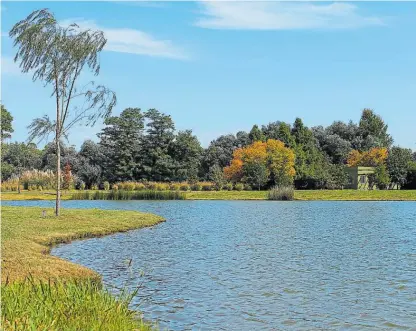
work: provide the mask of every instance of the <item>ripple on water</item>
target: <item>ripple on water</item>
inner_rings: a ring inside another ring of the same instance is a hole
[[[162,328],[174,330],[382,330],[404,330],[416,327],[416,202],[296,202],[180,201],[168,202],[64,201],[64,207],[131,209],[151,212],[164,216],[168,221],[153,228],[82,241],[54,248],[53,254],[87,266],[102,274],[104,284],[115,292],[126,286],[130,288],[141,286],[139,294],[134,300],[132,307],[141,310],[146,318],[158,320]],[[44,202],[18,202],[25,205],[40,204]],[[126,262],[132,260],[131,266]]]

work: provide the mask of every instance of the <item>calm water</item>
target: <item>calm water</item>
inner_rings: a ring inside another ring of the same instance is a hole
[[[158,202],[68,201],[63,203],[64,207],[120,209],[131,209],[151,212],[164,216],[168,221],[155,227],[76,242],[55,248],[52,253],[100,272],[106,286],[114,291],[125,286],[132,288],[142,286],[139,295],[134,302],[134,307],[143,311],[146,318],[159,321],[161,327],[173,330],[368,330],[412,329],[416,326],[416,202],[276,202],[188,201]],[[24,205],[53,205],[53,202],[26,202],[9,202]]]

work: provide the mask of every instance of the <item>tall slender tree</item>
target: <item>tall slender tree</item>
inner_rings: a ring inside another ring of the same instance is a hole
[[[99,55],[107,42],[102,31],[81,30],[76,24],[72,24],[67,27],[60,26],[53,14],[46,9],[35,11],[23,20],[15,24],[9,34],[18,50],[14,60],[19,63],[23,73],[33,72],[33,81],[41,80],[45,85],[51,85],[53,89],[52,95],[55,100],[56,120],[52,120],[46,115],[41,118],[36,118],[28,127],[30,131],[29,140],[36,138],[45,139],[53,132],[56,146],[57,163],[56,170],[56,201],[55,214],[59,216],[60,206],[61,174],[60,141],[63,137],[67,137],[69,131],[75,124],[94,125],[98,119],[108,117],[116,103],[116,95],[103,85],[95,86],[93,81],[78,89],[79,77],[83,71],[90,70],[94,75],[98,75],[100,70]]]

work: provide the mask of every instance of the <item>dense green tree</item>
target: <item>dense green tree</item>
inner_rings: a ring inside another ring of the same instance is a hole
[[[334,164],[330,164],[329,167],[329,177],[327,182],[325,186],[325,188],[330,189],[342,189],[347,185],[349,184],[350,179],[346,171],[345,172],[345,167],[344,165]]]
[[[60,205],[61,173],[60,142],[62,138],[67,136],[70,129],[76,124],[93,125],[98,119],[108,117],[116,101],[115,94],[102,85],[96,87],[92,84],[82,84],[82,89],[77,89],[77,83],[81,74],[88,70],[98,76],[100,69],[99,55],[106,43],[103,31],[81,30],[74,23],[67,27],[61,27],[53,14],[44,9],[35,11],[25,19],[20,21],[14,25],[9,34],[17,48],[15,61],[19,63],[23,73],[33,72],[33,81],[40,80],[46,85],[51,85],[53,90],[52,94],[56,103],[56,120],[52,120],[47,116],[35,119],[29,127],[31,140],[37,137],[43,139],[53,132],[56,149],[56,170],[56,198],[55,215],[59,215]]]
[[[254,125],[251,130],[249,134],[249,138],[251,143],[253,142],[260,141],[265,141],[265,137],[263,133],[259,128],[257,125]]]
[[[208,178],[209,169],[215,165],[218,165],[221,169],[229,165],[233,157],[233,151],[237,148],[239,148],[239,142],[234,135],[230,134],[228,135],[223,135],[216,139],[212,141],[208,147],[204,152],[201,171],[201,177]]]
[[[269,178],[270,172],[267,167],[267,165],[263,162],[245,162],[243,165],[243,172],[244,174],[243,181],[249,184],[250,186],[259,190],[267,183]]]
[[[325,129],[321,126],[312,128],[314,137],[318,140],[321,150],[325,152],[334,164],[343,164],[346,162],[348,155],[352,149],[351,143],[337,134],[332,133],[330,129]]]
[[[96,165],[101,165],[103,161],[104,157],[103,151],[101,145],[91,140],[87,140],[85,141],[84,141],[80,148],[79,155],[79,156],[84,158],[88,160],[89,163]]]
[[[78,159],[79,161],[76,169],[75,169],[77,177],[83,182],[84,182],[87,188],[91,188],[92,185],[97,185],[101,182],[102,176],[103,171],[102,166],[105,162],[105,157],[103,153],[103,148],[98,144],[90,140],[86,140],[82,145],[78,154]]]
[[[142,145],[144,125],[144,116],[139,108],[127,108],[121,112],[120,116],[113,116],[106,119],[104,123],[106,125],[98,135],[100,139],[99,144],[102,152],[105,156],[103,162],[104,178],[111,182],[139,179],[140,175],[139,171],[143,161],[139,159],[142,151]]]
[[[291,133],[291,128],[289,124],[282,122],[279,127],[278,134],[278,140],[279,140],[285,143],[286,146],[290,148],[293,148],[295,145],[296,144],[295,139]]]
[[[39,169],[41,168],[41,151],[38,150],[35,144],[31,143],[28,144],[15,142],[17,143],[3,144],[2,147],[2,180],[5,180],[9,178],[13,175],[20,175],[24,170]]]
[[[274,121],[276,122],[271,122],[266,125],[263,125],[261,129],[262,132],[266,140],[267,139],[271,139],[280,140],[279,137],[279,131],[281,123],[280,121]]]
[[[150,109],[144,114],[147,120],[146,129],[146,136],[144,137],[142,159],[143,166],[142,170],[145,178],[149,180],[160,181],[171,181],[174,177],[175,169],[175,165],[170,154],[171,148],[173,147],[175,126],[173,121],[170,116],[162,113],[155,109]]]
[[[411,161],[413,162],[410,162],[408,171],[406,179],[406,183],[400,188],[405,189],[416,189],[416,161]]]
[[[380,164],[375,168],[375,172],[374,173],[369,175],[368,177],[369,181],[369,188],[372,189],[375,185],[378,189],[383,190],[387,188],[391,181],[387,168],[385,164]]]
[[[360,130],[357,124],[354,123],[350,120],[347,124],[341,121],[335,121],[329,126],[326,129],[328,135],[336,135],[352,144],[352,148],[357,149],[359,149],[360,140],[356,140],[360,135]]]
[[[221,190],[225,184],[225,180],[224,175],[223,168],[222,168],[216,164],[210,168],[209,173],[209,179],[214,183],[215,187],[217,190]]]
[[[309,128],[305,126],[300,118],[297,118],[294,123],[292,130],[292,134],[296,142],[294,149],[296,157],[295,166],[296,173],[295,180],[295,186],[298,188],[308,189],[319,188],[323,188],[330,178],[329,169],[329,161],[324,153],[318,148],[319,144],[313,133]]]
[[[249,135],[247,132],[243,131],[238,131],[236,135],[236,146],[237,148],[241,148],[249,145],[250,144],[250,140]]]
[[[191,130],[184,131],[179,131],[171,147],[171,156],[174,161],[176,165],[175,174],[174,179],[180,181],[196,181],[198,178],[198,171],[200,167],[202,156],[203,150],[197,137],[193,135]]]
[[[388,126],[379,115],[375,114],[373,110],[369,109],[364,109],[362,113],[361,118],[359,124],[359,129],[363,140],[361,148],[363,150],[368,150],[374,147],[384,147],[388,148],[392,145],[393,141],[391,137],[387,132]]]
[[[284,123],[285,122],[275,121],[277,122],[272,122],[265,126],[262,126],[262,131],[264,136],[266,140],[268,139],[272,139],[279,140],[285,143],[286,147],[293,148],[295,145],[295,138],[292,136],[290,124]]]
[[[1,111],[1,141],[3,142],[4,138],[5,139],[11,138],[11,133],[15,132],[14,131],[12,127],[13,116],[10,113],[2,104],[0,105]]]
[[[41,161],[42,161],[41,166],[41,170],[50,170],[56,173],[56,164],[57,166],[56,157],[57,159],[56,152],[56,147],[55,143],[51,142],[46,144],[42,152]],[[74,146],[66,146],[61,140],[59,149],[61,161],[61,169],[62,171],[65,164],[69,163],[72,169],[76,169],[78,162],[78,157],[77,152]]]
[[[408,172],[410,165],[411,160],[412,162],[412,153],[410,149],[401,148],[396,146],[391,148],[388,154],[387,161],[387,169],[391,179],[391,182],[399,187],[405,184]]]

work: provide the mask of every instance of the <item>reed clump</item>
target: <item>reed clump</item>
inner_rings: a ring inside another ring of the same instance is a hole
[[[294,195],[295,194],[294,189],[292,186],[287,186],[277,187],[278,186],[274,187],[268,191],[268,197],[267,195],[268,200],[289,201],[294,200]]]
[[[184,200],[186,197],[183,192],[175,191],[163,191],[153,190],[135,191],[131,191],[116,189],[118,190],[104,191],[78,191],[73,193],[71,199],[76,200]]]

